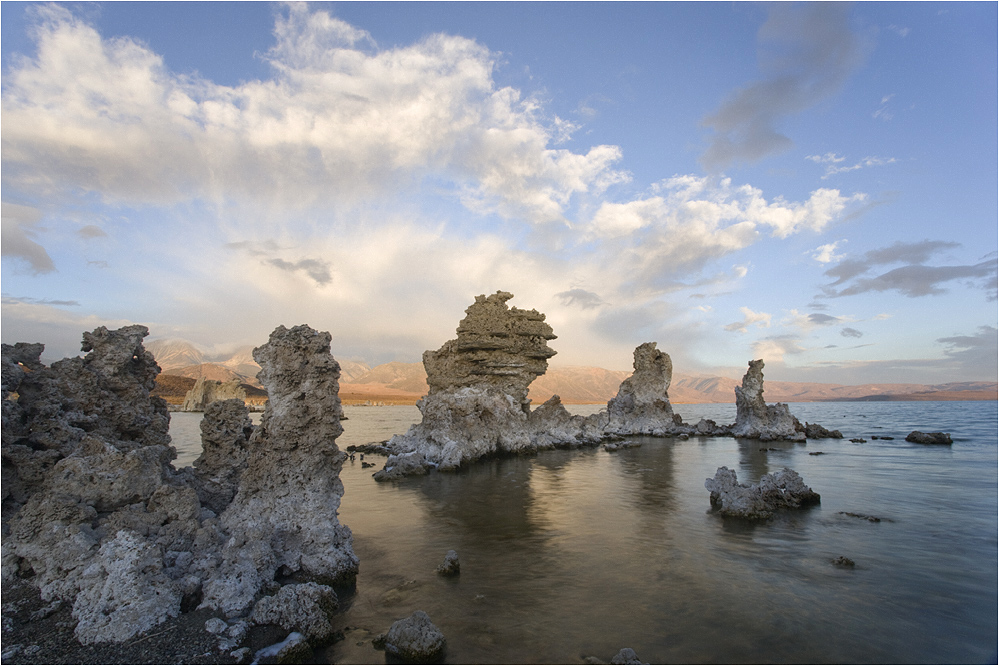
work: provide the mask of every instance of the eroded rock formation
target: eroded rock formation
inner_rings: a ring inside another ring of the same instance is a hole
[[[764,361],[760,360],[749,361],[749,368],[742,381],[742,387],[735,387],[737,414],[737,419],[731,433],[736,437],[758,439],[762,441],[779,440],[789,440],[800,441],[805,439],[805,433],[785,403],[767,405],[763,396],[763,373]]]
[[[417,403],[423,418],[405,434],[393,437],[388,446],[394,453],[376,479],[394,478],[400,474],[400,466],[425,470],[428,465],[447,471],[491,453],[531,450],[535,448],[527,421],[530,403],[527,396],[530,383],[547,369],[547,359],[557,353],[547,345],[555,336],[541,312],[506,306],[513,294],[499,291],[490,296],[478,295],[457,328],[458,338],[447,342],[438,351],[425,351],[423,361],[427,372],[428,394]]]
[[[194,385],[187,393],[181,407],[181,411],[190,412],[197,412],[204,411],[208,405],[214,402],[224,400],[236,399],[246,401],[246,391],[236,379],[224,382],[199,377]]]
[[[5,584],[27,576],[45,601],[62,600],[71,603],[76,636],[83,644],[127,641],[200,602],[237,619],[220,634],[220,646],[233,647],[244,636],[251,610],[259,621],[299,627],[296,620],[327,612],[336,599],[323,583],[350,578],[357,568],[349,530],[338,523],[337,510],[343,489],[338,477],[342,458],[334,441],[341,431],[336,362],[329,353],[329,335],[302,326],[289,330],[279,327],[266,345],[256,350],[262,379],[273,395],[260,427],[253,429],[241,400],[210,403],[202,427],[204,451],[194,468],[173,469],[166,402],[150,395],[159,368],[141,343],[149,331],[141,325],[111,331],[102,327],[84,335],[83,358],[64,359],[47,367],[39,361],[43,345],[2,345],[3,446],[2,572]],[[260,598],[282,590],[281,580],[294,575],[294,588],[256,610]],[[322,632],[321,623],[311,621],[310,637]]]
[[[704,486],[710,493],[710,503],[722,515],[750,519],[769,519],[780,509],[797,508],[820,503],[820,496],[809,488],[795,471],[787,468],[762,476],[758,484],[753,485],[739,484],[736,472],[725,467],[719,467],[714,478],[706,479]]]
[[[668,397],[668,389],[672,379],[672,362],[668,354],[658,350],[655,342],[648,342],[637,347],[634,352],[634,373],[623,381],[616,397],[608,402],[607,412],[608,420],[604,432],[620,435],[653,435],[660,436],[672,433],[681,422],[674,421],[674,413]]]

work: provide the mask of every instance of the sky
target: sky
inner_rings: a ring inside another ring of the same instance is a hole
[[[265,341],[275,326],[305,324],[331,333],[334,357],[368,363],[415,362],[450,339],[476,294],[514,293],[510,305],[545,313],[557,336],[552,364],[629,369],[636,345],[655,340],[679,373],[742,376],[750,359],[764,358],[767,379],[842,383],[992,381],[997,379],[997,142],[997,3],[307,3],[20,3],[2,2],[2,116],[2,342],[45,342],[47,361],[78,354],[82,331],[141,322],[155,339],[183,339],[216,356]]]

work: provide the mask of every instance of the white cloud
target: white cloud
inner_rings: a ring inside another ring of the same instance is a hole
[[[847,255],[843,254],[835,254],[835,251],[840,244],[847,242],[843,240],[838,241],[820,246],[815,251],[816,253],[811,257],[820,263],[825,264],[842,259]]]
[[[60,191],[67,183],[110,199],[136,203],[174,202],[197,198],[220,201],[238,197],[281,208],[352,202],[431,177],[447,185],[471,207],[540,223],[561,220],[573,194],[598,192],[628,176],[611,168],[622,156],[616,146],[595,146],[583,154],[548,147],[568,132],[565,122],[544,123],[537,103],[510,88],[497,88],[493,81],[494,55],[470,39],[437,34],[411,46],[378,50],[367,33],[304,5],[290,4],[276,27],[277,44],[267,54],[275,78],[229,87],[167,71],[160,57],[130,38],[102,39],[95,29],[58,5],[38,7],[38,58],[20,61],[5,75],[3,101],[5,178],[37,193]]]
[[[809,351],[800,345],[800,341],[797,336],[791,335],[778,335],[761,339],[753,343],[753,354],[754,358],[760,358],[769,363],[780,363],[784,361],[785,355],[796,355]]]
[[[771,324],[772,315],[767,313],[760,312],[758,313],[753,311],[747,307],[740,307],[740,310],[743,314],[743,320],[738,322],[734,322],[725,326],[724,330],[732,332],[748,333],[748,327],[755,324],[759,328],[769,328]]]
[[[55,265],[44,247],[31,238],[37,235],[37,224],[41,218],[41,212],[36,208],[5,202],[0,203],[0,219],[2,243],[2,256],[23,261],[31,273],[37,275],[55,271]]]

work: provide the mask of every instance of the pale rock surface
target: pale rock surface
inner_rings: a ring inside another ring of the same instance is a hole
[[[259,591],[273,579],[278,571],[324,584],[351,579],[356,575],[358,562],[353,550],[350,529],[339,524],[337,513],[344,488],[339,477],[344,457],[334,441],[342,432],[342,411],[338,394],[339,366],[330,353],[330,335],[303,325],[288,329],[281,325],[271,334],[269,342],[252,352],[262,369],[258,376],[270,396],[261,421],[250,436],[247,466],[240,476],[237,494],[220,517],[221,528],[231,536],[221,552],[221,562],[205,583],[202,607],[216,608],[231,616],[249,609]]]
[[[198,377],[194,386],[187,393],[181,407],[181,411],[188,412],[195,412],[204,411],[208,405],[216,401],[236,399],[244,402],[246,398],[245,390],[239,381],[235,379],[224,382]]]
[[[610,663],[614,665],[640,665],[647,664],[647,662],[642,662],[638,657],[635,651],[631,648],[623,648],[612,658]]]
[[[393,437],[387,445],[394,453],[376,477],[380,480],[397,476],[396,468],[407,454],[417,453],[424,465],[452,471],[464,463],[497,452],[515,452],[536,450],[527,421],[530,401],[527,396],[530,383],[547,369],[547,359],[557,353],[546,344],[555,337],[543,314],[505,305],[513,294],[498,292],[490,296],[478,295],[457,328],[458,337],[445,343],[438,351],[425,351],[423,362],[427,373],[428,395],[417,403],[423,418],[405,434]],[[418,469],[421,465],[410,455],[405,464]]]
[[[200,502],[219,515],[229,504],[235,495],[240,477],[246,466],[249,455],[249,441],[254,428],[244,402],[239,399],[229,399],[210,403],[204,410],[204,416],[200,424],[202,445],[202,453],[194,462],[195,484]]]
[[[332,588],[312,582],[301,584],[291,584],[283,586],[275,595],[262,597],[254,606],[251,617],[256,624],[272,624],[280,626],[285,630],[299,632],[315,642],[323,642],[333,635],[333,626],[330,618],[338,609],[338,599]]]
[[[791,414],[787,405],[782,403],[766,405],[763,395],[763,370],[764,364],[762,360],[749,361],[749,368],[742,381],[741,387],[735,387],[737,414],[737,420],[731,431],[735,437],[757,439],[764,441],[779,440],[801,441],[805,439],[805,433],[799,429],[797,421]]]
[[[442,563],[442,564],[437,567],[437,573],[441,575],[450,577],[460,575],[460,564],[458,555],[455,550],[448,550]]]
[[[411,616],[394,622],[385,637],[385,649],[386,653],[408,661],[423,662],[429,662],[437,659],[442,655],[446,645],[445,637],[438,627],[434,625],[427,614],[421,610],[417,610]]]
[[[604,428],[607,415],[603,412],[586,417],[571,415],[562,404],[559,395],[554,395],[542,405],[532,411],[528,418],[528,423],[534,445],[539,449],[562,447],[574,448],[580,446],[597,444],[605,437]]]
[[[768,519],[778,510],[812,505],[820,502],[820,496],[809,488],[795,471],[787,468],[762,476],[759,483],[754,485],[740,484],[737,479],[736,472],[725,467],[719,467],[714,478],[705,479],[705,487],[710,493],[710,503],[722,515],[750,519]]]
[[[606,433],[620,435],[646,435],[661,436],[674,433],[680,424],[675,421],[672,407],[669,401],[668,391],[672,378],[672,363],[669,355],[657,349],[655,342],[648,342],[637,347],[634,352],[634,373],[623,381],[616,397],[608,401]]]
[[[928,444],[950,445],[953,441],[950,433],[938,432],[926,433],[919,431],[913,431],[906,436],[906,441],[913,443]]]

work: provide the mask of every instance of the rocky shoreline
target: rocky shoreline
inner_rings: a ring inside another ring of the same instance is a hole
[[[258,376],[270,397],[259,426],[252,425],[237,385],[220,390],[203,382],[190,404],[202,408],[202,454],[191,467],[175,469],[166,402],[152,394],[159,368],[142,344],[148,329],[135,325],[112,331],[102,327],[83,335],[85,357],[41,364],[42,344],[2,345],[3,541],[3,663],[244,663],[255,656],[285,662],[307,658],[311,650],[342,638],[332,622],[344,593],[349,595],[359,566],[349,528],[339,523],[338,510],[344,490],[339,474],[347,454],[337,448],[343,414],[338,393],[339,365],[330,352],[330,335],[304,326],[278,327],[252,355],[262,368]],[[586,417],[570,415],[556,396],[532,411],[527,386],[546,369],[554,333],[537,311],[506,307],[511,293],[478,296],[457,329],[458,337],[424,356],[430,390],[420,404],[423,421],[385,443],[363,449],[389,456],[375,480],[456,470],[486,456],[532,453],[545,448],[605,445],[610,451],[630,436],[728,436],[768,441],[843,436],[815,424],[800,424],[785,405],[764,403],[762,360],[753,361],[736,393],[737,423],[720,426],[706,419],[690,426],[673,412],[668,393],[672,375],[672,360],[651,341],[636,348],[634,370],[602,412]],[[767,520],[777,511],[815,504],[820,498],[789,468],[747,487],[723,466],[705,485],[720,516]],[[414,645],[433,634],[427,654],[419,658],[392,633],[388,652],[410,659],[441,657],[444,647],[424,617],[414,614]],[[458,575],[457,554],[447,553],[450,563],[441,573]]]

